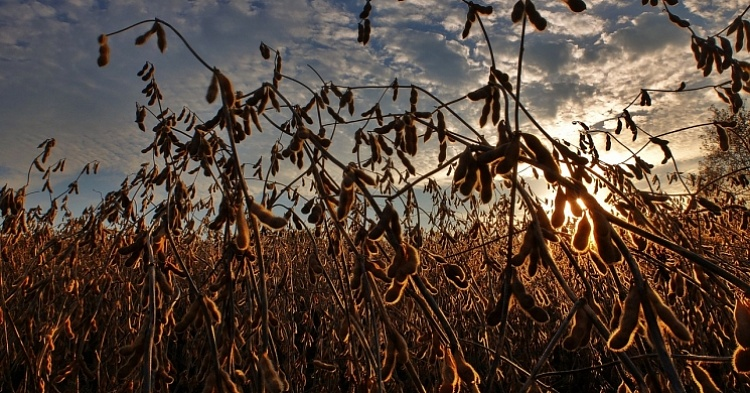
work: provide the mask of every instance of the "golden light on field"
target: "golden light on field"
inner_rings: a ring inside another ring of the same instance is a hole
[[[750,88],[746,10],[733,2],[684,4],[677,0],[634,2],[520,0],[491,6],[472,2],[346,2],[338,0],[164,4],[137,0],[82,6],[75,2],[7,4],[0,8],[0,46],[8,78],[0,77],[0,95],[10,91],[1,138],[17,139],[16,150],[54,123],[56,135],[31,144],[30,160],[8,153],[7,183],[0,191],[0,342],[0,391],[29,392],[60,391],[348,392],[709,391],[750,392],[750,271],[750,205],[736,196],[750,185],[750,174],[721,159],[750,156],[749,147],[736,141],[750,129],[741,105]],[[704,135],[709,127],[716,172],[680,153],[689,135]],[[698,114],[710,98],[729,105],[706,123]],[[81,196],[102,173],[94,204]],[[154,9],[165,18],[122,21],[145,12]],[[681,184],[680,197],[667,195],[670,180]]]

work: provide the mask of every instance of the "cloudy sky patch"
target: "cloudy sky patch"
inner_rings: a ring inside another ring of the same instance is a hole
[[[155,1],[135,0],[124,2],[92,2],[10,1],[0,6],[0,116],[3,120],[0,135],[0,172],[3,182],[18,188],[26,182],[28,168],[39,151],[36,146],[49,137],[58,140],[52,159],[66,158],[66,174],[56,175],[56,191],[62,190],[87,162],[99,160],[103,171],[96,182],[82,183],[82,204],[97,203],[99,196],[92,189],[104,192],[117,188],[124,177],[135,172],[152,158],[139,152],[151,142],[152,134],[139,131],[134,122],[136,104],[148,101],[141,91],[145,85],[135,74],[147,60],[156,65],[156,77],[169,107],[177,113],[186,105],[206,121],[219,109],[204,102],[210,76],[172,32],[168,32],[168,53],[160,54],[152,41],[141,47],[133,47],[135,37],[150,28],[150,23],[110,38],[111,62],[105,69],[96,67],[97,36],[155,16],[174,25],[202,57],[231,78],[235,88],[247,92],[272,78],[272,62],[263,60],[258,50],[261,41],[280,51],[284,61],[284,72],[317,91],[322,84],[309,65],[325,79],[341,86],[389,85],[395,77],[404,85],[416,83],[448,102],[484,84],[491,58],[477,23],[466,41],[459,37],[467,14],[464,3],[423,0],[373,2],[371,43],[365,47],[356,42],[358,15],[365,1],[318,0],[312,1]],[[537,7],[550,23],[546,32],[536,32],[531,26],[525,42],[522,100],[538,121],[555,136],[577,143],[579,127],[571,124],[574,119],[606,128],[643,88],[674,89],[684,80],[690,88],[728,80],[727,74],[703,79],[692,57],[689,32],[670,23],[662,7],[642,6],[640,1],[589,0],[586,12],[574,15],[559,1],[537,1]],[[654,107],[631,107],[640,126],[654,134],[705,121],[711,116],[709,107],[723,105],[711,90],[678,94],[652,93]],[[496,12],[482,19],[490,39],[498,67],[514,77],[517,63],[520,27],[509,22],[513,0],[490,1]],[[743,1],[683,1],[671,11],[693,23],[698,34],[717,33],[746,7]],[[697,130],[670,136],[670,146],[687,171],[694,170],[701,152],[694,147]],[[279,135],[268,129],[240,146],[247,162],[254,163],[258,155],[266,155]],[[494,135],[493,127],[478,128],[480,103],[461,102],[455,106],[472,126],[488,137]],[[379,90],[356,90],[356,115],[370,108],[383,92]],[[281,91],[293,101],[304,105],[310,98],[309,92],[288,80],[282,83]],[[435,165],[435,143],[419,147],[424,154],[415,159],[422,169]],[[382,105],[402,112],[408,105],[408,91],[403,91],[396,107],[387,96]],[[422,95],[420,110],[432,110],[436,104]],[[341,135],[351,133],[363,124],[340,127]],[[660,150],[648,149],[657,165],[661,159]],[[471,136],[456,120],[450,120],[457,131]],[[636,151],[647,139],[633,143],[624,138]],[[340,147],[342,153],[351,150],[351,145]],[[285,115],[271,114],[280,121]]]

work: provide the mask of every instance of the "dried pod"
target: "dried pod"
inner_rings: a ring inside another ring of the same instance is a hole
[[[322,360],[315,359],[312,363],[315,368],[330,372],[335,372],[338,368],[336,365],[328,363],[321,361]]]
[[[635,285],[632,285],[622,307],[622,311],[620,316],[618,328],[613,332],[608,341],[608,346],[611,350],[616,352],[625,350],[631,345],[635,335],[640,315],[641,305],[641,297]]]
[[[469,163],[474,160],[471,150],[467,147],[460,155],[456,166],[453,175],[453,183],[456,184],[462,181],[466,176],[468,172],[469,168]]]
[[[476,158],[477,162],[481,164],[489,164],[494,162],[502,158],[504,158],[508,150],[510,144],[509,142],[498,146],[491,150],[486,151],[480,154]]]
[[[236,229],[237,233],[235,241],[237,249],[241,251],[248,250],[250,243],[250,230],[245,214],[244,208],[240,205],[236,210],[235,221]]]
[[[365,184],[370,186],[374,186],[377,184],[374,178],[371,176],[366,172],[359,168],[354,167],[353,170],[354,175],[361,181]]]
[[[546,310],[536,305],[525,311],[535,322],[542,324],[547,323],[550,319],[549,315]]]
[[[160,23],[156,22],[155,25],[154,24],[157,36],[157,45],[160,51],[163,53],[167,50],[167,45],[166,34],[164,29]]]
[[[721,391],[717,386],[706,370],[699,364],[691,364],[693,365],[688,365],[693,381],[697,384],[701,393],[720,393]]]
[[[355,199],[353,183],[354,185],[354,176],[350,168],[344,171],[340,188],[339,201],[337,208],[337,217],[339,221],[344,220],[351,210]]]
[[[598,272],[603,275],[607,274],[609,270],[608,266],[601,258],[598,253],[591,249],[588,250],[588,255]]]
[[[576,231],[573,237],[572,244],[573,249],[577,251],[582,253],[588,250],[589,246],[591,230],[591,224],[588,219],[587,215],[583,215],[579,221],[577,227]]]
[[[261,42],[260,47],[260,51],[263,58],[267,60],[270,59],[270,50],[268,46],[265,43]]]
[[[526,0],[525,7],[525,12],[529,19],[532,24],[539,31],[544,31],[547,26],[547,20],[536,10],[535,6],[531,0]]]
[[[669,330],[673,337],[684,342],[688,342],[692,341],[692,335],[686,326],[679,320],[671,309],[666,305],[658,294],[649,286],[647,289],[647,294],[649,301],[659,318]]]
[[[263,206],[253,201],[250,207],[250,213],[254,216],[263,224],[272,229],[277,230],[284,228],[287,224],[287,220],[282,217],[274,216],[271,211],[267,209]]]
[[[441,374],[442,382],[437,393],[454,393],[458,391],[460,381],[454,360],[450,351],[446,351],[441,366]]]
[[[563,0],[564,3],[568,6],[570,10],[577,13],[582,12],[587,9],[586,3],[582,0]]]
[[[455,264],[447,264],[443,266],[443,270],[446,277],[455,287],[461,290],[465,290],[469,287],[469,283],[466,279],[466,274],[462,267]]]
[[[231,81],[223,74],[217,70],[215,70],[215,74],[219,85],[222,96],[223,102],[226,106],[230,108],[234,107],[236,101],[236,97]]]
[[[622,255],[619,249],[613,242],[611,235],[611,231],[612,229],[608,220],[602,213],[594,210],[590,210],[589,213],[593,222],[594,241],[597,247],[597,252],[605,263],[609,264],[613,264],[621,261]]]
[[[520,151],[520,138],[514,136],[509,143],[505,157],[495,167],[495,173],[503,175],[508,173],[517,165]]]
[[[488,164],[483,165],[478,165],[479,178],[480,192],[480,198],[483,203],[489,203],[492,199],[494,187],[493,178]]]
[[[735,351],[733,355],[733,366],[735,370],[739,373],[748,374],[750,373],[750,349],[747,349],[740,346]]]
[[[518,0],[514,5],[513,10],[512,8],[511,19],[513,23],[515,23],[520,22],[523,16],[525,9],[524,3],[523,0]]]
[[[725,152],[729,150],[729,140],[728,135],[726,129],[718,124],[714,124],[719,138],[719,145],[721,150]]]
[[[750,348],[750,303],[747,299],[740,295],[737,299],[734,311],[735,325],[735,337],[738,344],[744,348]]]
[[[400,270],[401,274],[408,275],[415,274],[421,264],[419,252],[415,247],[410,244],[406,244],[404,248],[405,259],[401,265]]]
[[[401,300],[404,292],[405,292],[406,282],[400,282],[396,279],[392,280],[390,285],[386,291],[384,295],[384,299],[385,303],[389,305],[397,303]]]
[[[705,208],[706,209],[710,212],[715,215],[720,215],[722,211],[722,208],[718,205],[704,197],[699,197],[697,200],[698,204]]]
[[[477,164],[473,159],[469,163],[467,173],[463,180],[459,186],[459,191],[465,196],[469,196],[474,189],[479,179],[479,176]]]
[[[259,359],[259,367],[258,365],[263,383],[267,391],[273,393],[280,393],[287,390],[285,384],[278,371],[269,358],[267,352],[264,352]]]
[[[536,306],[533,296],[529,295],[526,290],[522,282],[514,275],[511,281],[511,291],[514,297],[520,306],[526,311],[530,310]]]
[[[382,375],[382,379],[385,383],[390,380],[394,370],[395,370],[396,360],[397,355],[395,345],[392,340],[387,340],[385,352],[383,356]]]
[[[452,353],[455,363],[457,372],[461,380],[469,386],[474,385],[480,384],[481,380],[478,374],[473,367],[464,359],[463,354],[459,351],[454,352],[456,353]]]
[[[551,226],[555,228],[560,228],[564,224],[565,218],[565,207],[567,202],[567,198],[565,193],[562,187],[558,187],[556,195],[554,202],[554,209],[550,219]]]
[[[475,101],[487,99],[489,97],[491,97],[491,90],[492,86],[490,85],[486,85],[478,89],[467,94],[466,97],[470,99],[471,101]]]
[[[216,74],[212,75],[212,76],[210,84],[206,94],[206,99],[209,104],[213,103],[216,99],[218,97],[219,89],[219,82],[217,77]]]
[[[107,36],[103,34],[99,36],[100,47],[99,45],[99,55],[97,59],[97,63],[99,67],[104,67],[109,63],[110,49],[106,38]]]
[[[462,31],[461,37],[464,39],[468,37],[471,28],[473,23],[472,22],[471,18],[468,16],[473,15],[471,9],[470,9],[465,22],[464,28]]]
[[[410,362],[410,356],[407,344],[403,336],[399,333],[395,331],[388,331],[388,340],[393,341],[396,351],[397,355],[396,359],[399,364],[405,364]]]
[[[212,324],[217,324],[221,322],[222,315],[218,307],[214,301],[210,298],[204,295],[202,299],[204,303]]]
[[[536,245],[537,241],[536,236],[534,231],[529,227],[525,233],[521,246],[517,253],[511,257],[510,263],[514,266],[521,266]]]
[[[544,171],[546,180],[550,182],[555,182],[560,175],[560,169],[558,164],[551,153],[542,143],[537,137],[531,134],[523,133],[521,135],[524,139],[528,148],[533,152],[537,161],[542,167]]]
[[[591,330],[593,326],[583,307],[579,307],[575,312],[573,325],[567,337],[563,341],[562,345],[565,350],[569,351],[573,351],[587,344],[590,337]]]
[[[160,269],[156,269],[155,273],[156,281],[158,288],[166,295],[170,296],[174,293],[174,289],[172,284],[166,274]]]

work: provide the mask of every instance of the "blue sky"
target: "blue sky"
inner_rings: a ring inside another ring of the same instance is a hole
[[[218,109],[203,99],[210,76],[170,31],[167,54],[159,54],[154,41],[137,48],[132,43],[149,25],[110,38],[111,61],[104,69],[96,66],[97,36],[155,16],[174,25],[209,63],[221,69],[234,83],[234,88],[248,92],[273,76],[270,62],[263,60],[258,50],[261,40],[282,53],[285,73],[318,88],[320,84],[308,64],[337,85],[388,85],[396,76],[402,85],[417,83],[448,102],[485,83],[490,55],[477,28],[465,41],[460,38],[467,9],[461,1],[375,0],[371,16],[373,27],[371,42],[366,48],[356,43],[356,24],[364,1],[313,0],[267,1],[77,1],[0,1],[0,68],[0,183],[15,187],[25,185],[28,168],[39,151],[36,146],[49,137],[57,141],[51,160],[66,158],[66,172],[53,177],[55,193],[62,192],[87,161],[100,160],[100,175],[80,181],[81,194],[72,206],[98,203],[101,194],[119,187],[120,182],[152,159],[139,151],[151,142],[152,134],[140,132],[134,122],[136,103],[147,102],[140,90],[146,85],[135,75],[146,60],[152,62],[167,105],[178,113],[184,104],[207,120]],[[642,6],[639,0],[587,0],[588,10],[573,15],[560,0],[535,1],[536,6],[550,23],[547,31],[529,33],[525,55],[522,97],[525,105],[554,136],[576,143],[578,127],[571,124],[574,119],[605,129],[615,127],[611,121],[643,88],[670,89],[685,81],[690,88],[726,79],[725,75],[704,80],[692,57],[689,32],[670,23],[661,7]],[[710,105],[723,105],[711,90],[677,95],[652,94],[654,106],[631,108],[636,122],[654,135],[710,119]],[[520,27],[511,23],[509,16],[514,0],[489,1],[496,11],[484,19],[500,70],[515,74]],[[693,24],[699,34],[715,34],[746,7],[745,1],[683,1],[671,10]],[[701,154],[697,131],[672,136],[670,146],[685,171],[694,171]],[[253,163],[260,154],[266,155],[279,134],[256,134],[242,145],[243,161]],[[292,99],[304,104],[310,99],[306,92],[285,80],[281,89]],[[423,150],[415,161],[417,168],[433,168],[438,149]],[[463,102],[456,106],[476,128],[480,106]],[[357,113],[366,110],[377,98],[378,92],[358,94]],[[41,174],[32,172],[30,191],[42,189]],[[643,155],[652,155],[656,165],[661,158],[660,149],[652,146]],[[616,150],[603,159],[616,163],[623,153]],[[493,141],[495,131],[489,125],[479,131]],[[293,177],[297,173],[290,169],[281,176]],[[638,148],[646,139],[630,145]],[[669,164],[660,170],[674,170]]]

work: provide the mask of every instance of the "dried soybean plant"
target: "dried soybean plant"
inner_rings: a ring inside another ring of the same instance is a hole
[[[523,50],[527,28],[545,30],[548,21],[531,0],[520,0],[508,11],[466,1],[464,36],[483,33],[491,59],[486,84],[445,100],[418,85],[346,86],[323,80],[314,88],[284,73],[281,53],[261,42],[260,53],[272,69],[271,80],[247,89],[207,62],[170,23],[154,18],[99,37],[99,66],[109,63],[110,37],[146,26],[135,45],[147,44],[153,36],[164,53],[169,35],[177,36],[207,71],[207,103],[216,105],[216,116],[206,120],[186,107],[172,111],[160,89],[154,64],[146,63],[139,73],[147,103],[136,105],[136,124],[154,140],[142,151],[151,161],[79,217],[66,216],[55,226],[56,197],[47,213],[23,207],[26,188],[2,190],[3,234],[0,310],[4,327],[3,390],[37,390],[368,391],[566,391],[572,387],[625,391],[747,390],[749,363],[746,333],[750,318],[748,273],[743,261],[717,252],[725,238],[746,233],[735,217],[747,207],[730,208],[702,193],[699,181],[682,177],[666,138],[699,125],[655,135],[633,120],[629,106],[659,104],[659,95],[700,90],[682,85],[670,92],[642,88],[616,119],[616,130],[596,130],[579,121],[579,143],[552,138],[523,103]],[[649,2],[664,9],[670,21],[687,30],[702,75],[730,70],[731,80],[711,87],[737,113],[750,70],[732,51],[750,47],[750,26],[742,13],[723,32],[703,38],[669,8],[678,1]],[[487,14],[508,12],[520,35],[517,70],[498,70],[485,25]],[[682,194],[667,194],[640,151],[648,144],[658,145],[674,169],[668,179],[684,187]],[[592,135],[604,134],[606,151],[614,141],[633,153],[622,163],[606,163]],[[367,0],[359,17],[358,41],[365,45],[379,33],[370,23],[371,3]],[[242,157],[238,146],[253,138],[272,138],[271,150],[262,156]],[[418,171],[412,160],[438,144],[437,165]],[[55,141],[47,141],[33,166],[49,175],[43,168]],[[478,121],[462,115],[458,104],[482,105]],[[497,128],[497,144],[489,144],[474,126]],[[531,183],[535,176],[553,192],[547,201]],[[573,13],[586,10],[584,1],[564,1]],[[381,95],[374,103],[360,103],[371,90]],[[298,90],[309,96],[303,103],[289,100]],[[733,122],[710,123],[727,133]],[[446,188],[438,181],[445,172],[453,179]],[[344,146],[346,132],[354,136],[354,146]],[[293,180],[279,174],[297,167]]]

